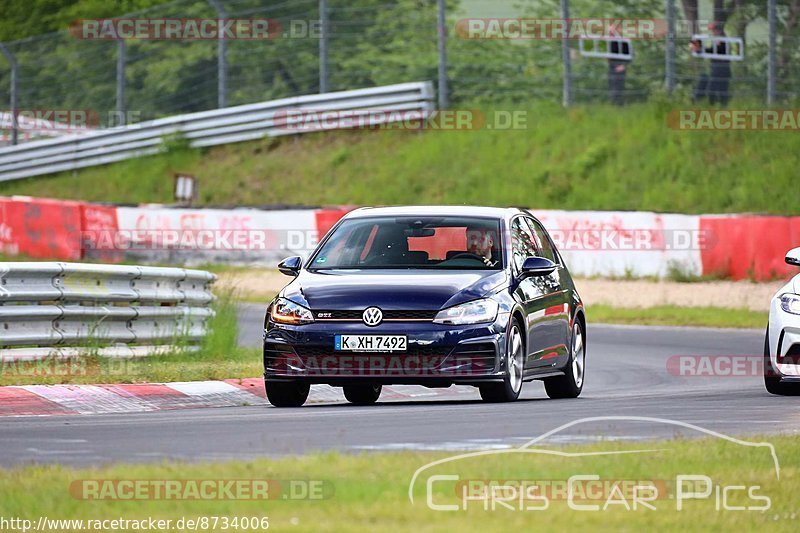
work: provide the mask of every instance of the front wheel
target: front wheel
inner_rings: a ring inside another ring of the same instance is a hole
[[[581,394],[584,382],[586,354],[585,345],[585,332],[581,322],[576,318],[573,326],[572,333],[570,355],[569,361],[564,370],[565,375],[552,378],[548,378],[544,380],[545,388],[547,394],[550,398],[555,399],[576,398]]]
[[[515,401],[519,396],[522,389],[525,348],[519,324],[516,318],[512,324],[507,344],[505,358],[506,374],[502,383],[492,383],[479,386],[481,398],[488,402],[506,402]]]
[[[310,389],[310,385],[296,382],[277,382],[265,381],[265,386],[267,398],[272,405],[276,407],[299,407],[303,405],[307,399]]]
[[[343,387],[343,392],[346,399],[350,402],[356,405],[370,405],[375,403],[380,396],[382,389],[382,385],[349,385]]]

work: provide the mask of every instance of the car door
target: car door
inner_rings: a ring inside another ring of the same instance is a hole
[[[540,338],[536,342],[542,346],[542,352],[537,359],[531,362],[532,366],[550,366],[555,362],[564,362],[567,355],[570,338],[570,324],[569,293],[566,287],[562,286],[561,276],[564,272],[564,266],[548,234],[541,224],[533,218],[525,216],[524,220],[529,226],[534,237],[538,256],[551,260],[559,266],[551,275],[536,278],[542,293],[541,304],[544,314],[544,318],[539,331]]]
[[[545,355],[550,341],[547,338],[549,317],[545,312],[547,305],[550,290],[547,281],[540,277],[526,277],[518,282],[515,289],[515,296],[524,308],[526,317],[526,337],[527,355],[524,369],[530,369],[540,365],[539,361]],[[530,227],[521,215],[512,219],[510,229],[512,248],[513,269],[518,280],[525,259],[540,253],[536,244],[536,239]]]

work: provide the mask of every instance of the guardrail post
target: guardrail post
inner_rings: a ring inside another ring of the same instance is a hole
[[[768,28],[768,42],[767,97],[767,105],[772,105],[776,102],[777,60],[777,13],[776,0],[768,0],[767,8]],[[785,42],[783,46],[788,46]]]
[[[562,103],[564,107],[570,107],[572,98],[571,67],[571,61],[568,35],[565,34],[562,38],[562,52],[563,74]],[[568,0],[561,0],[561,17],[565,22],[569,20],[569,5]]]
[[[667,94],[671,96],[675,87],[675,69],[676,47],[676,30],[675,7],[675,0],[666,0],[667,35],[665,49],[665,83]]]
[[[218,0],[207,0],[210,5],[216,10],[218,19],[218,108],[222,108],[227,107],[227,42],[223,32],[219,30],[223,20],[227,18],[227,14],[223,7]]]
[[[125,69],[126,71],[126,45],[124,39],[117,40],[116,89],[116,105],[117,119],[114,126],[122,126],[126,124],[125,88],[126,82]]]
[[[6,58],[10,64],[11,68],[10,93],[10,111],[12,114],[12,145],[18,145],[18,132],[19,128],[18,121],[18,64],[14,56],[3,43],[0,43],[0,51]]]
[[[319,93],[324,93],[328,92],[328,46],[330,30],[330,24],[327,0],[319,0],[320,31],[319,46]]]

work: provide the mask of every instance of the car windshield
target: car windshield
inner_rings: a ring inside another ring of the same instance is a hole
[[[315,255],[309,268],[313,270],[348,269],[441,269],[498,270],[502,268],[503,249],[499,220],[486,218],[445,216],[441,217],[390,217],[356,218],[343,221]]]

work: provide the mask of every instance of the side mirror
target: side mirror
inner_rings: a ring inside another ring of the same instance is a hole
[[[285,259],[278,264],[278,268],[280,272],[284,274],[289,276],[296,277],[299,273],[301,269],[302,265],[302,258],[298,256],[294,256],[289,258]]]
[[[524,262],[521,271],[523,277],[544,276],[548,275],[554,272],[558,267],[556,264],[548,259],[540,257],[528,257]]]
[[[800,247],[792,249],[788,252],[785,258],[785,262],[790,265],[796,266],[800,266]]]

